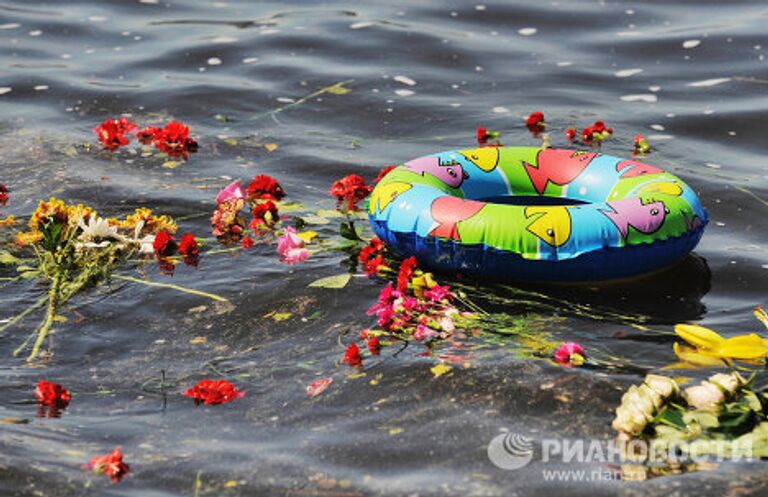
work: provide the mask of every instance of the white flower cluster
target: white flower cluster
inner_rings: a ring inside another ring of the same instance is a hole
[[[654,417],[667,398],[679,393],[679,388],[676,382],[672,379],[664,376],[648,374],[643,383],[639,387],[634,385],[623,395],[621,404],[616,410],[616,416],[612,424],[613,428],[618,432],[633,435],[639,434]]]

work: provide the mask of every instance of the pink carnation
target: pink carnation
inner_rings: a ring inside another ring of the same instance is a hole
[[[555,353],[554,358],[559,364],[568,366],[575,365],[580,365],[585,355],[583,347],[579,344],[575,342],[565,342],[559,346]],[[575,356],[577,356],[581,359],[574,362]]]
[[[292,227],[286,227],[283,234],[278,239],[277,253],[281,256],[281,261],[289,265],[293,265],[308,259],[309,255],[309,251],[305,248],[305,244],[303,239],[297,235],[296,230]]]
[[[239,183],[239,180],[235,180],[219,192],[216,198],[216,202],[219,204],[223,202],[228,201],[236,200],[245,198],[245,192]]]

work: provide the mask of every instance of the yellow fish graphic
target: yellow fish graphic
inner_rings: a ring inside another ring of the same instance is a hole
[[[371,194],[369,205],[369,210],[370,214],[376,214],[378,207],[378,212],[382,212],[391,202],[404,192],[412,188],[413,185],[409,183],[399,182],[392,182],[377,186]]]
[[[564,245],[570,237],[572,226],[571,218],[567,208],[559,206],[552,207],[546,206],[535,206],[525,208],[525,216],[529,219],[533,217],[533,221],[527,226],[527,230],[541,239],[551,246],[556,247]]]
[[[497,167],[499,159],[499,151],[497,147],[483,147],[470,150],[459,151],[465,158],[475,164],[477,167],[486,172],[490,172]]]

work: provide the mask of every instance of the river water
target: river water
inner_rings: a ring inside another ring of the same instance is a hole
[[[565,146],[564,129],[604,120],[616,130],[604,151],[629,156],[635,133],[646,134],[654,151],[645,161],[669,169],[695,188],[712,218],[696,254],[673,271],[627,284],[565,288],[471,283],[476,303],[510,315],[553,341],[573,340],[623,367],[569,369],[525,356],[515,338],[464,339],[463,365],[436,379],[430,371],[436,359],[388,349],[358,378],[338,363],[349,335],[373,324],[365,314],[383,283],[358,276],[342,291],[307,288],[308,282],[346,270],[346,254],[327,251],[294,268],[279,264],[273,246],[203,257],[197,269],[179,266],[171,279],[151,264],[123,273],[219,294],[231,301],[225,306],[194,295],[115,280],[74,299],[64,311],[50,359],[33,367],[10,355],[36,323],[32,318],[0,335],[0,418],[27,422],[0,424],[0,495],[96,496],[261,495],[552,495],[765,495],[768,476],[763,462],[724,463],[715,468],[637,482],[585,477],[583,481],[546,481],[545,469],[606,470],[598,461],[562,464],[537,460],[517,472],[496,468],[485,455],[489,441],[506,430],[542,440],[608,441],[613,411],[626,387],[674,362],[671,329],[676,322],[699,322],[726,335],[758,330],[750,310],[766,302],[768,277],[768,164],[766,152],[768,5],[761,1],[565,1],[285,2],[113,1],[0,2],[0,181],[13,189],[5,214],[30,215],[39,199],[55,196],[93,205],[101,212],[122,215],[141,205],[179,217],[182,230],[207,235],[216,192],[231,179],[266,173],[279,179],[291,199],[313,209],[335,206],[327,191],[333,181],[352,172],[372,180],[381,167],[437,151],[472,146],[476,125],[504,131],[505,145],[537,145],[523,125],[530,111],[544,111],[554,145]],[[82,146],[95,143],[92,127],[123,112],[144,123],[178,119],[191,125],[201,150],[175,168],[164,167],[164,159],[123,150],[114,154]],[[244,398],[223,406],[197,407],[179,393],[202,377],[227,377],[247,392]],[[73,392],[73,402],[59,419],[38,418],[32,391],[40,377],[61,383]],[[120,445],[132,472],[117,486],[80,468],[92,455],[108,452]],[[33,281],[0,285],[0,319],[7,319],[37,300],[44,290]],[[320,397],[308,397],[305,386],[323,376],[335,381]],[[299,99],[341,81],[351,92]],[[677,370],[672,374],[700,379],[710,371]],[[334,223],[313,228],[326,238],[336,231]],[[283,322],[264,316],[273,311],[293,313]]]

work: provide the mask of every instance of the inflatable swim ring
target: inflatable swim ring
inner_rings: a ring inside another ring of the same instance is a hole
[[[436,270],[502,280],[587,281],[618,279],[637,275],[669,266],[686,256],[699,242],[709,217],[693,190],[677,177],[656,167],[641,162],[588,151],[530,147],[484,147],[473,149],[443,152],[411,160],[389,172],[377,185],[369,198],[368,211],[373,230],[393,252],[404,257],[414,255],[422,265]]]

